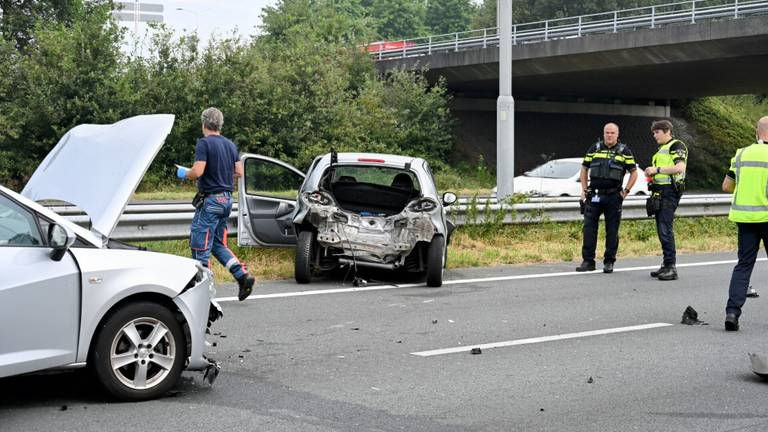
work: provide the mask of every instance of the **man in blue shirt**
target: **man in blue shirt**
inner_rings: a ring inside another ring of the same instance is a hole
[[[232,193],[234,185],[234,179],[243,176],[243,165],[239,158],[238,150],[233,142],[221,135],[221,129],[223,125],[223,113],[216,108],[211,107],[203,111],[201,117],[203,138],[199,139],[196,146],[195,161],[191,169],[179,167],[176,174],[180,179],[198,180],[198,195],[195,204],[196,209],[191,227],[190,244],[193,258],[200,261],[204,267],[210,267],[210,255],[213,254],[219,262],[229,270],[237,281],[239,286],[238,298],[241,302],[250,295],[255,281],[254,277],[249,274],[246,267],[227,246],[227,223],[232,207]]]

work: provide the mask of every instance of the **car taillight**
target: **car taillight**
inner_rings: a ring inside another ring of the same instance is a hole
[[[326,205],[330,205],[332,202],[332,200],[326,193],[318,191],[310,192],[305,195],[308,202],[312,204]]]
[[[409,204],[408,209],[414,212],[431,212],[437,208],[437,204],[434,200],[427,198],[422,198]]]

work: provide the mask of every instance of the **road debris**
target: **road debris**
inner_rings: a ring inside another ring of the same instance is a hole
[[[471,349],[470,354],[474,355],[478,355],[483,353],[482,352],[481,348],[476,347]]]
[[[706,322],[698,320],[698,312],[689,305],[685,310],[682,316],[681,324],[690,325],[709,325]]]
[[[592,384],[594,381],[593,377],[591,376],[590,376],[587,381],[588,384]]]
[[[438,320],[437,319],[433,319],[432,322],[432,324],[437,324],[438,322]]]
[[[747,353],[750,359],[752,370],[755,374],[768,381],[768,356],[752,353]]]

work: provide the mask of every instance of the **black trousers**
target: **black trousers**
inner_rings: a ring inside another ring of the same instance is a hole
[[[674,266],[676,263],[676,252],[675,239],[673,227],[674,219],[674,214],[679,204],[680,196],[671,186],[665,187],[660,191],[661,195],[661,204],[660,209],[655,215],[655,219],[658,237],[663,251],[663,266]]]
[[[761,241],[768,252],[768,222],[764,223],[737,223],[738,229],[738,263],[734,268],[732,274],[729,287],[729,297],[726,308],[726,313],[733,313],[740,317],[741,311],[741,307],[745,304],[747,291]]]
[[[582,257],[584,261],[594,262],[597,240],[600,215],[603,214],[605,218],[606,239],[604,257],[604,263],[611,263],[615,262],[619,243],[618,233],[620,225],[623,199],[618,192],[606,195],[598,195],[599,202],[594,202],[588,197],[585,207],[584,215]]]

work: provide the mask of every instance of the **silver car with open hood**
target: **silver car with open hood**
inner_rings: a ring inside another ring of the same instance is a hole
[[[206,358],[205,332],[210,324],[222,315],[216,300],[212,273],[191,259],[148,251],[110,239],[111,235],[129,199],[172,128],[175,116],[159,114],[134,117],[109,125],[81,125],[70,130],[41,163],[20,195],[0,185],[0,293],[0,378],[45,370],[91,367],[107,392],[122,400],[143,400],[160,396],[175,385],[183,369],[203,371],[212,383],[218,372],[218,364]],[[90,218],[90,230],[80,227],[39,204],[41,200],[65,201],[82,209]]]

